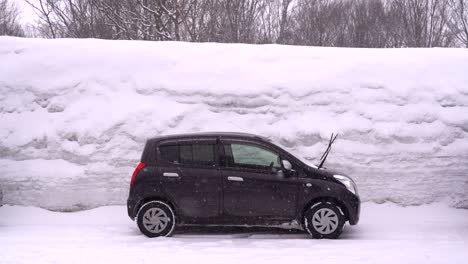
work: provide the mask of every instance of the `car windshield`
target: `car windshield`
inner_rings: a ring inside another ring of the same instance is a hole
[[[306,159],[300,152],[296,150],[290,150],[292,149],[288,150],[290,154],[291,154],[305,164],[313,168],[319,168],[314,164],[312,162],[312,160]]]

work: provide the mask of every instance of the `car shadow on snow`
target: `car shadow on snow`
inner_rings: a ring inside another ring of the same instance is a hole
[[[176,228],[172,236],[178,238],[187,237],[204,237],[208,236],[211,238],[219,237],[220,239],[228,236],[231,238],[242,239],[254,237],[254,238],[271,239],[305,239],[310,238],[309,234],[304,231],[295,229],[289,229],[266,227],[224,227],[218,226],[214,227],[192,226],[181,226]],[[340,237],[340,239],[353,239],[356,235],[356,230],[347,226]]]

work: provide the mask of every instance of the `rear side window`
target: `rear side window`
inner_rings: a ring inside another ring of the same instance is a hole
[[[184,164],[192,164],[193,157],[192,156],[192,145],[180,145],[179,148],[179,163]]]
[[[196,164],[204,164],[209,165],[214,164],[215,160],[214,153],[214,144],[194,144],[193,146],[192,144],[193,158],[193,162]]]
[[[215,165],[215,144],[205,143],[198,143],[194,144],[190,144],[168,145],[163,145],[159,146],[160,157],[164,160],[175,164],[194,165],[207,165],[211,166]]]
[[[165,146],[160,146],[159,149],[161,158],[167,161],[174,163],[179,161],[178,146],[179,145],[163,145]]]

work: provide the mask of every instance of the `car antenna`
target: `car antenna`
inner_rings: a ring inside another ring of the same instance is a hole
[[[253,133],[252,133],[249,131],[243,128],[231,121],[228,121],[228,122],[236,127],[245,133],[251,134],[255,134]],[[263,136],[266,138],[270,140],[271,140],[271,136]]]
[[[329,141],[328,146],[326,150],[323,154],[320,160],[320,164],[318,165],[318,169],[320,169],[323,165],[331,149],[332,145],[336,139],[338,135],[337,133],[336,135],[332,133]]]
[[[235,122],[229,121],[227,121],[245,133],[250,133],[250,132],[234,123]]]

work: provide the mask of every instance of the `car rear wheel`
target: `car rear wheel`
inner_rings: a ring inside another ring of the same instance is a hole
[[[331,239],[335,239],[339,237],[343,229],[345,222],[345,216],[341,212],[338,206],[330,202],[322,202],[313,205],[307,210],[304,216],[304,226],[307,232],[314,238],[322,239],[323,238]]]
[[[175,227],[176,221],[175,215],[173,209],[167,204],[161,201],[152,201],[143,205],[138,212],[137,217],[137,224],[141,232],[146,236],[151,237],[170,236],[173,231]]]

